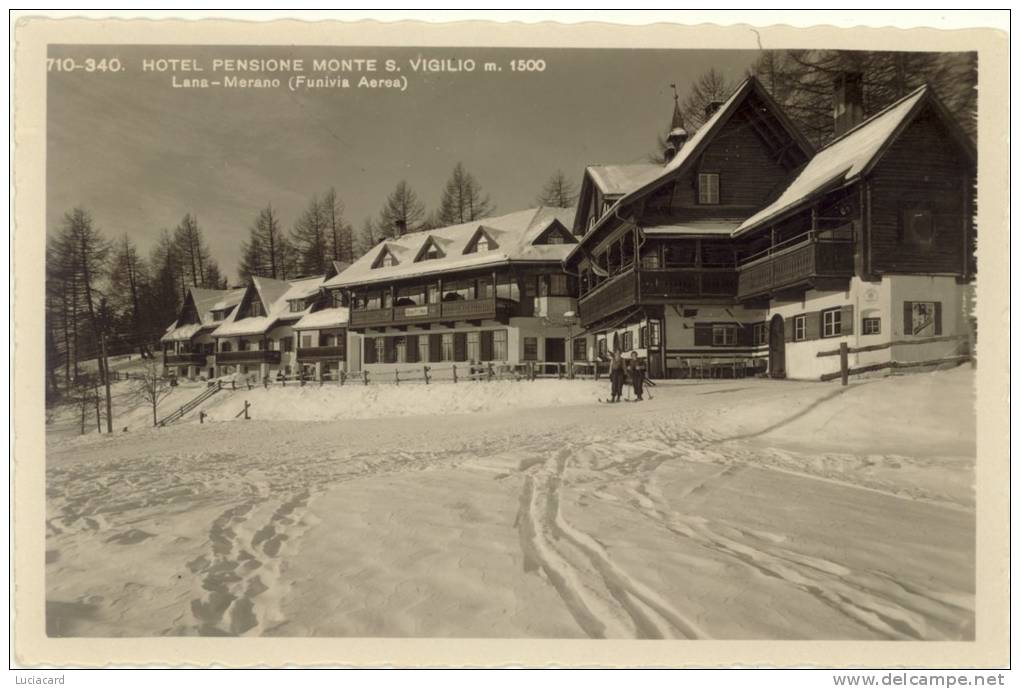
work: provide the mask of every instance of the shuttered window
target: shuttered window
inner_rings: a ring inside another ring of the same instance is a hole
[[[822,312],[822,337],[836,337],[842,334],[842,309],[830,309]]]
[[[573,339],[573,359],[576,361],[583,361],[587,359],[587,347],[586,338],[582,337]]]
[[[493,331],[484,331],[480,333],[480,361],[490,361],[494,359],[493,353],[494,347],[494,335]]]
[[[698,194],[699,204],[706,205],[716,205],[720,203],[720,195],[719,191],[720,177],[718,173],[700,173],[698,176]]]
[[[499,361],[508,361],[508,330],[498,330],[492,332],[493,340],[493,348],[492,359]]]
[[[438,362],[442,361],[442,336],[439,334],[430,334],[428,337],[428,345],[427,360],[430,362]]]
[[[480,332],[476,331],[466,333],[467,361],[482,361],[481,350],[481,341]]]
[[[441,357],[441,361],[454,361],[454,333],[445,333],[441,335],[442,340]]]
[[[375,338],[366,337],[363,341],[364,349],[365,364],[372,364],[377,363],[376,357]]]
[[[454,360],[459,362],[468,360],[467,337],[467,333],[460,332],[462,333],[454,333]]]
[[[525,337],[523,340],[523,359],[526,361],[536,361],[538,358],[538,342],[537,337]]]
[[[805,315],[794,316],[793,323],[793,341],[803,341],[807,339],[806,319]]]

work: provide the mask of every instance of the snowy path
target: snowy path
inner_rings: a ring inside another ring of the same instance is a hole
[[[733,381],[657,388],[655,401],[637,405],[562,407],[493,414],[352,421],[194,424],[91,441],[56,443],[48,452],[47,584],[49,633],[56,635],[245,635],[662,638],[808,638],[957,639],[973,637],[974,524],[969,429],[938,436],[939,416],[913,425],[928,433],[904,443],[901,418],[885,430],[861,411],[863,430],[840,426],[824,442],[810,437],[855,404],[888,415],[872,398],[900,381],[875,381],[844,391],[832,386]],[[915,398],[929,397],[932,390],[913,382]],[[967,381],[945,377],[934,384],[964,385]],[[865,431],[867,444],[852,436]]]

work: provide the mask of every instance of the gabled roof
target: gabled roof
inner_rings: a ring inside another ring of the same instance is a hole
[[[238,288],[226,290],[219,290],[190,287],[187,295],[176,320],[169,326],[160,341],[188,341],[203,329],[214,327],[221,322],[213,320],[213,311],[226,309],[237,304],[243,296],[245,288]],[[193,304],[200,321],[194,323],[183,323],[179,325],[183,313],[189,302]]]
[[[258,297],[265,309],[265,315],[257,317],[245,316],[238,307],[212,334],[217,337],[263,334],[273,327],[278,321],[297,320],[311,312],[311,305],[298,312],[290,311],[290,301],[297,299],[306,299],[318,293],[324,282],[324,276],[315,276],[289,281],[253,276],[246,289]]]
[[[685,173],[750,95],[754,94],[765,103],[769,111],[805,156],[809,158],[814,154],[814,148],[783,112],[781,108],[756,78],[752,76],[742,82],[722,104],[666,164],[658,167],[658,172],[627,192],[612,206],[617,210],[643,197]],[[591,230],[594,232],[617,213],[607,211]]]
[[[640,163],[638,164],[610,165],[594,165],[586,167],[586,173],[605,196],[620,196],[634,190],[649,181],[659,176],[662,172],[664,166],[654,163]]]
[[[831,190],[848,184],[869,173],[879,161],[889,146],[923,108],[925,104],[930,104],[958,138],[962,136],[961,145],[973,160],[972,148],[969,139],[938,99],[931,87],[924,85],[866,120],[834,140],[818,151],[812,159],[806,163],[791,183],[775,201],[742,222],[732,235],[737,236],[795,211],[804,204]]]
[[[343,272],[325,283],[325,287],[340,287],[389,281],[514,262],[545,262],[558,263],[564,259],[572,245],[535,245],[533,241],[556,221],[567,228],[573,223],[574,209],[539,207],[452,226],[408,234],[381,242]],[[475,237],[480,227],[497,241],[498,247],[484,252],[464,253],[464,249]],[[416,262],[410,259],[418,255],[429,238],[434,238],[443,249],[445,256],[431,260]],[[396,266],[375,267],[380,254],[388,249],[400,260]]]

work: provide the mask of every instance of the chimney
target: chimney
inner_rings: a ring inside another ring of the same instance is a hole
[[[834,79],[833,93],[834,136],[840,136],[862,122],[864,118],[863,97],[863,74],[859,72],[842,72]]]
[[[396,233],[396,237],[400,237],[407,234],[408,230],[406,221],[402,219],[397,219],[394,224],[394,228]]]
[[[711,100],[705,107],[705,112],[704,110],[706,120],[716,113],[720,108],[723,104],[723,101],[717,100]]]

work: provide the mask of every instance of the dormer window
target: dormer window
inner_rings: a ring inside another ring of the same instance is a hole
[[[263,307],[262,303],[256,300],[251,303],[249,307],[249,317],[261,317],[265,315],[265,311]]]
[[[305,307],[304,301],[300,299],[289,300],[289,309],[292,313],[304,311]]]
[[[570,233],[558,222],[554,221],[551,225],[538,236],[532,243],[535,245],[553,245],[572,244],[577,243],[577,239]]]
[[[489,233],[480,226],[466,246],[463,253],[467,254],[479,252],[487,252],[498,248],[498,245]]]
[[[698,178],[698,203],[702,205],[718,205],[720,202],[720,175],[717,173],[699,173]]]
[[[372,266],[373,270],[380,267],[387,268],[398,265],[398,262],[388,247],[384,247]]]
[[[429,237],[419,252],[415,260],[416,262],[421,261],[438,259],[444,257],[445,255],[434,238]]]

